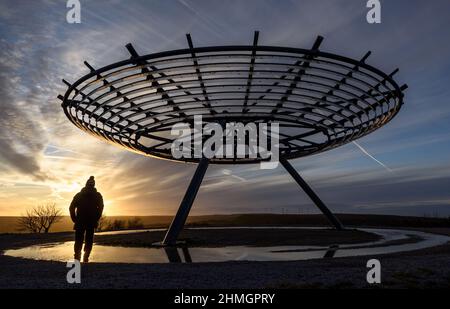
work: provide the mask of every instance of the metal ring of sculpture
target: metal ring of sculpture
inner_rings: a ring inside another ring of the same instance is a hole
[[[369,52],[360,61],[318,50],[323,37],[318,38],[311,49],[305,49],[257,45],[257,32],[252,46],[222,46],[194,48],[188,34],[189,48],[139,56],[130,43],[127,47],[132,58],[97,69],[85,62],[91,72],[72,84],[66,83],[69,87],[62,100],[64,112],[71,122],[81,129],[96,136],[141,154],[172,160],[171,147],[174,138],[170,133],[172,125],[180,122],[192,123],[195,115],[202,115],[204,121],[224,123],[236,121],[245,123],[274,122],[279,124],[279,148],[280,158],[291,159],[310,155],[334,148],[366,135],[384,125],[397,114],[403,103],[403,91],[407,86],[399,87],[392,77],[398,70],[388,75],[366,63]],[[258,163],[261,158],[212,158],[209,163]],[[178,160],[198,162],[199,158],[182,158]]]

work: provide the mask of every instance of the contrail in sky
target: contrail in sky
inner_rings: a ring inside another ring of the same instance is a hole
[[[220,29],[219,28],[219,25],[212,19],[205,16],[199,12],[185,0],[178,0],[178,2],[196,15],[198,19],[206,25],[206,29],[215,34],[218,38],[223,38],[223,34],[219,32],[216,29]],[[212,27],[217,28],[215,29]]]
[[[231,170],[225,169],[223,169],[222,172],[224,175],[230,176],[241,181],[241,182],[245,182],[247,181],[246,179],[239,176],[233,174]]]
[[[50,155],[60,152],[67,152],[76,154],[85,155],[85,154],[75,151],[68,149],[53,145],[49,144],[47,144],[47,147],[55,149],[53,151],[46,153]]]
[[[360,145],[357,142],[353,141],[353,144],[357,146],[363,153],[372,159],[388,171],[391,172],[393,172],[393,170],[391,169],[383,163],[377,159],[369,153]]]

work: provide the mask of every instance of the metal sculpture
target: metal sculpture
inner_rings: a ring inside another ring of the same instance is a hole
[[[324,214],[335,228],[343,229],[341,222],[331,212],[287,160],[319,153],[339,146],[366,135],[387,123],[398,113],[403,103],[403,92],[408,86],[398,86],[393,77],[397,70],[388,75],[368,64],[369,51],[360,60],[356,60],[318,50],[324,38],[318,36],[311,49],[257,45],[259,33],[255,32],[253,44],[248,46],[230,46],[194,47],[189,33],[187,39],[189,48],[140,56],[131,44],[125,45],[132,57],[96,70],[85,61],[90,73],[71,84],[64,80],[68,87],[64,96],[59,96],[64,111],[69,120],[79,128],[95,136],[141,154],[165,159],[198,163],[197,169],[165,238],[163,244],[174,245],[183,227],[209,164],[240,164],[261,162],[263,158],[173,158],[171,148],[174,139],[170,132],[173,125],[181,122],[193,125],[194,116],[202,115],[203,120],[222,124],[231,122],[252,123],[279,123],[279,150],[280,162]]]

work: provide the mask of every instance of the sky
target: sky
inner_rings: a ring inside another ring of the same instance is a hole
[[[98,189],[104,195],[106,215],[171,215],[175,213],[196,166],[144,157],[98,140],[79,130],[67,120],[56,97],[66,91],[62,78],[72,82],[88,72],[83,60],[98,68],[130,57],[124,45],[131,42],[141,55],[187,47],[185,33],[191,33],[195,46],[251,44],[254,30],[260,30],[259,44],[310,48],[318,34],[324,37],[321,50],[359,59],[369,50],[373,51],[367,63],[388,72],[400,68],[395,80],[409,85],[402,110],[390,123],[366,137],[327,152],[295,160],[291,162],[333,211],[340,213],[367,213],[430,216],[450,216],[450,0],[419,1],[409,0],[382,1],[381,24],[366,23],[366,1],[360,0],[297,0],[165,0],[127,1],[81,0],[81,24],[67,24],[66,19],[66,1],[37,0],[33,1],[0,0],[0,216],[15,216],[38,204],[54,202],[66,213],[72,197],[82,188],[89,175],[95,175]],[[276,170],[260,170],[258,165],[238,166],[210,165],[192,210],[193,215],[207,214],[272,212],[281,213],[317,213],[316,208],[280,165]]]

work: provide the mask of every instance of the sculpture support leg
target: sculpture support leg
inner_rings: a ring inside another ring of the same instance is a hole
[[[198,191],[200,186],[209,164],[209,160],[205,158],[202,158],[199,163],[192,179],[176,214],[166,234],[162,244],[165,245],[175,245],[178,237],[183,228]]]
[[[339,220],[326,206],[307,183],[304,180],[289,162],[285,159],[281,157],[280,162],[289,173],[316,205],[326,217],[334,227],[338,230],[343,230],[344,228],[342,224]]]

